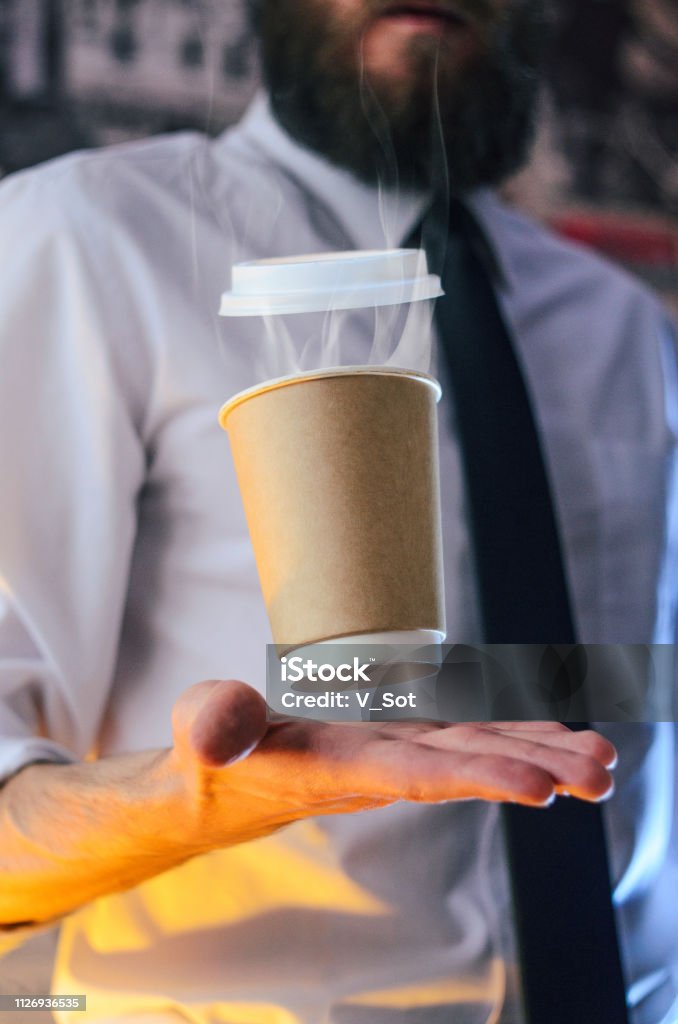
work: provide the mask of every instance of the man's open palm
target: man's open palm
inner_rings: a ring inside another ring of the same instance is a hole
[[[242,683],[211,680],[192,687],[176,702],[173,718],[175,745],[168,755],[169,763],[185,778],[193,826],[202,837],[206,849],[252,839],[306,816],[367,810],[401,800],[437,802],[472,798],[544,806],[562,792],[591,802],[605,797],[613,787],[609,770],[617,760],[614,747],[594,731],[574,733],[556,722],[457,724],[395,722],[330,724],[301,720],[267,721],[265,702],[256,691]]]

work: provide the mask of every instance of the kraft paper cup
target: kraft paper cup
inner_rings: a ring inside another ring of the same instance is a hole
[[[219,421],[228,434],[272,633],[280,655],[309,644],[346,637],[407,632],[441,642],[445,634],[436,411],[441,389],[434,379],[419,372],[377,367],[356,367],[320,371],[270,382],[237,395],[222,408]]]

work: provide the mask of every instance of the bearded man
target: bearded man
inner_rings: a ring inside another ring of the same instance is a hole
[[[526,158],[546,27],[542,0],[412,0],[261,0],[250,9],[261,43],[265,88],[239,125],[212,142],[190,133],[67,157],[7,181],[0,192],[0,230],[7,244],[0,295],[2,505],[0,511],[0,568],[4,600],[0,631],[0,839],[2,941],[8,946],[61,921],[54,993],[86,993],[89,1022],[239,1024],[515,1023],[522,1020],[505,858],[496,814],[502,800],[541,808],[563,792],[592,803],[610,796],[616,742],[620,752],[617,793],[605,806],[634,1024],[669,1024],[677,991],[675,931],[663,911],[673,868],[672,725],[573,733],[558,724],[433,725],[267,722],[261,679],[268,629],[238,492],[214,414],[225,397],[257,382],[260,323],[219,321],[215,313],[229,267],[238,260],[401,244],[422,228],[446,243],[439,202],[470,215],[526,377],[551,478],[579,640],[610,645],[674,640],[676,583],[670,572],[669,466],[674,446],[671,336],[660,308],[639,285],[590,256],[569,247],[501,205],[490,190]],[[479,575],[470,533],[466,479],[449,397],[440,412],[447,615],[451,642],[483,640]],[[359,364],[369,359],[373,324],[357,312],[347,320],[346,349]],[[79,1020],[62,1005],[57,1020]]]

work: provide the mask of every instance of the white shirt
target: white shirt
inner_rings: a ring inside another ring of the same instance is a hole
[[[215,417],[223,400],[259,380],[265,341],[260,320],[220,320],[215,313],[233,261],[258,257],[400,244],[422,212],[417,196],[381,195],[291,142],[259,100],[241,124],[213,142],[188,133],[65,158],[11,179],[0,190],[0,417],[0,570],[5,615],[0,621],[0,773],[4,776],[36,757],[69,760],[170,745],[170,707],[187,686],[203,678],[233,676],[263,688],[268,626],[228,448]],[[63,921],[53,991],[88,994],[88,1021],[223,1024],[387,1024],[404,1018],[417,1024],[512,1024],[521,1018],[511,983],[513,958],[507,884],[494,806],[474,802],[432,807],[401,805],[365,814],[300,822],[269,838],[198,858],[127,892],[96,900]],[[668,327],[656,302],[632,279],[543,231],[486,193],[473,203],[502,269],[501,301],[517,339],[549,460],[581,641],[595,643],[671,642],[675,637],[677,584],[666,511],[676,427]],[[675,884],[673,726],[610,726],[622,753],[617,795],[606,808],[636,1024],[670,1024],[678,991],[678,952],[667,894]],[[458,452],[444,402],[440,414],[447,614],[450,642],[480,640]],[[347,345],[357,363],[368,357],[372,321],[356,313]]]

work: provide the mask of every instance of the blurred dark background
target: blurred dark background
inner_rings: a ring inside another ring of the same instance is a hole
[[[561,140],[573,171],[572,190],[599,202],[631,203],[655,208],[678,215],[678,0],[564,0],[560,5],[560,16],[550,83],[557,107]]]
[[[77,147],[97,145],[188,126],[214,132],[234,120],[243,108],[255,83],[254,51],[247,33],[240,0],[0,0],[0,109],[3,117],[0,138],[0,166],[4,174]]]
[[[187,126],[215,133],[236,119],[257,85],[255,53],[246,29],[241,0],[0,0],[0,174],[5,174],[77,147],[95,146]],[[667,294],[678,292],[676,225],[678,221],[678,0],[553,0],[557,17],[539,140],[531,167],[508,190],[513,199],[574,237],[598,247],[636,269]]]

